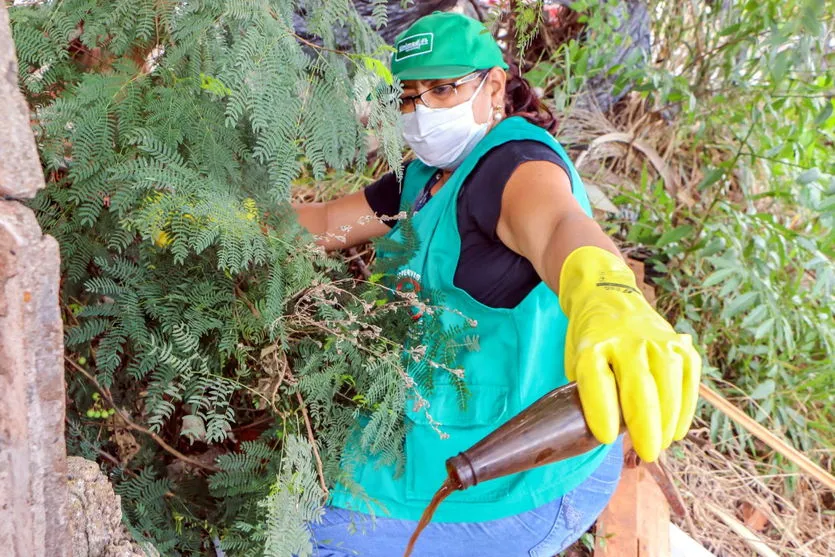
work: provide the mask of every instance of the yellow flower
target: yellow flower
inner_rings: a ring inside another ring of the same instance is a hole
[[[154,244],[158,247],[163,248],[167,247],[172,241],[170,237],[166,231],[160,231],[152,235]]]
[[[163,194],[158,191],[154,191],[148,195],[144,198],[144,202],[147,204],[157,203],[162,200]]]
[[[245,210],[245,217],[247,220],[254,221],[257,219],[258,214],[258,210],[257,205],[254,199],[250,198],[247,198],[243,200],[242,204]]]

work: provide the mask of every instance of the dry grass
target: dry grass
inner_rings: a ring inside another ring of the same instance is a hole
[[[645,101],[636,93],[628,96],[607,114],[592,110],[574,109],[564,116],[557,135],[561,142],[570,146],[584,146],[584,150],[575,157],[575,164],[584,177],[593,183],[601,182],[610,186],[612,195],[624,189],[635,191],[645,168],[652,179],[662,179],[665,188],[678,203],[692,207],[699,197],[696,187],[704,177],[702,170],[709,160],[717,161],[726,158],[727,154],[717,149],[712,152],[697,148],[688,140],[689,131],[673,124],[664,113],[649,109]]]
[[[791,474],[766,465],[741,451],[732,459],[708,441],[706,429],[694,430],[680,445],[684,457],[667,459],[669,470],[680,490],[688,508],[690,521],[681,521],[680,527],[718,556],[755,555],[751,545],[716,514],[716,508],[744,524],[754,536],[779,555],[800,555],[812,557],[829,557],[835,554],[835,516],[832,493],[799,474],[794,474],[797,480],[795,491],[787,493],[785,478]]]
[[[705,169],[714,168],[737,155],[739,139],[729,134],[717,137],[715,129],[709,147],[695,135],[696,130],[680,125],[672,111],[653,110],[640,95],[632,93],[605,114],[595,110],[573,109],[561,117],[557,138],[569,148],[574,148],[572,153],[576,167],[583,175],[585,181],[600,186],[611,195],[627,190],[636,191],[645,167],[651,180],[661,179],[667,192],[675,199],[678,205],[692,208],[699,202],[709,206],[711,199],[702,200],[698,187],[705,177]],[[723,197],[732,202],[739,202],[762,193],[769,187],[771,175],[765,160],[750,161],[722,178],[726,185],[722,192]],[[800,224],[804,219],[796,207],[782,204],[767,195],[754,203],[757,210],[791,216]]]

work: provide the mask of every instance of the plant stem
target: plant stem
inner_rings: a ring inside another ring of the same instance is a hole
[[[69,363],[74,369],[86,377],[96,388],[99,392],[122,419],[129,429],[145,434],[152,438],[161,448],[175,457],[193,466],[212,472],[219,472],[220,468],[200,462],[185,455],[170,445],[158,435],[149,429],[134,422],[130,417],[128,413],[117,407],[108,390],[102,387],[94,377],[89,372],[66,356],[64,356],[65,361]]]
[[[310,420],[303,398],[300,392],[296,391],[297,398],[304,418],[309,441],[311,445],[316,462],[319,479],[326,499],[329,493],[324,477],[323,466],[317,447]]]

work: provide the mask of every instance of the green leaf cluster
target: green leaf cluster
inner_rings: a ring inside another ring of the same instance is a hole
[[[619,36],[620,16],[613,2],[576,2],[571,5],[586,25],[582,38],[566,41],[528,75],[552,93],[555,106],[568,112],[562,134],[574,136],[572,113],[576,99],[602,75],[616,75],[615,92],[626,85],[634,91],[625,114],[611,113],[611,120],[645,144],[654,145],[668,167],[666,177],[644,168],[624,168],[623,158],[611,157],[605,165],[623,173],[627,186],[615,201],[622,211],[608,225],[647,266],[647,274],[660,290],[659,304],[680,331],[695,334],[707,355],[706,379],[738,400],[761,423],[787,436],[801,450],[832,446],[835,378],[835,265],[835,122],[832,93],[835,82],[825,38],[831,36],[835,14],[831,3],[802,0],[757,2],[737,0],[702,6],[659,0],[647,3],[653,40],[649,59],[609,68],[607,62],[617,56],[626,37]],[[707,406],[704,414],[714,440],[731,450],[759,454],[749,434]]]
[[[136,434],[139,451],[128,455],[117,439],[119,414],[93,420],[85,415],[98,395],[84,375],[68,372],[70,403],[68,442],[71,452],[99,460],[111,471],[133,536],[167,555],[195,555],[221,549],[228,555],[308,555],[311,549],[307,523],[320,516],[324,490],[341,481],[362,495],[350,481],[351,463],[375,454],[402,467],[403,413],[412,388],[402,347],[412,325],[410,302],[395,295],[382,283],[354,281],[338,259],[326,256],[299,225],[290,204],[292,188],[301,181],[365,172],[369,135],[376,135],[390,166],[400,172],[401,140],[396,126],[398,86],[384,70],[385,44],[348,0],[213,0],[160,2],[153,0],[65,0],[10,9],[22,87],[27,96],[48,187],[32,203],[44,230],[55,237],[61,247],[67,347],[123,411],[192,461],[178,460],[147,436]],[[429,354],[441,366],[453,368],[454,349]],[[385,3],[377,1],[373,16],[377,26],[386,22]],[[295,17],[304,17],[312,37],[294,33]],[[334,37],[351,36],[351,51],[339,50]]]

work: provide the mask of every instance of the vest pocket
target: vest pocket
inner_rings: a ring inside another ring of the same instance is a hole
[[[453,385],[437,385],[428,399],[430,406],[426,409],[436,425],[429,419],[422,408],[416,412],[409,408],[405,414],[410,421],[405,445],[406,467],[406,495],[409,500],[428,501],[447,477],[445,465],[446,460],[469,448],[496,429],[514,414],[508,388],[502,385],[470,385],[465,408],[460,408],[458,390]],[[450,500],[479,502],[498,501],[505,496],[520,478],[516,475],[490,481],[451,495]]]

